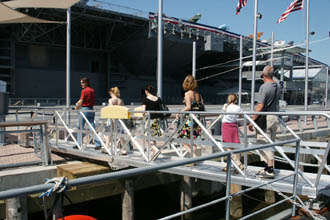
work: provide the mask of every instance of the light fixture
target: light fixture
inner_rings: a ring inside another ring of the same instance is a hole
[[[260,13],[258,13],[257,16],[258,19],[262,19],[262,14]]]

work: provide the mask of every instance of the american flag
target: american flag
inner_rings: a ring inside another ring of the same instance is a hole
[[[246,6],[247,0],[238,0],[238,2],[236,10],[236,15],[238,15],[242,7]]]
[[[287,18],[290,13],[294,11],[301,10],[303,9],[303,0],[295,0],[295,1],[290,4],[290,5],[286,10],[281,16],[278,20],[277,23],[281,23],[282,22]]]

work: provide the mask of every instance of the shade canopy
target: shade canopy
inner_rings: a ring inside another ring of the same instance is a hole
[[[14,10],[5,5],[1,3],[0,4],[0,24],[21,23],[63,23],[61,22],[55,21],[51,21],[37,18],[33,17],[30,16]]]
[[[71,7],[73,5],[80,1],[81,0],[15,0],[11,1],[7,1],[2,3],[4,4],[11,8],[50,8],[67,9]]]

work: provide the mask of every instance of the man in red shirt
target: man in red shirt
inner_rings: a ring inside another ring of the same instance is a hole
[[[80,80],[82,89],[81,92],[81,96],[79,100],[76,104],[75,110],[79,110],[77,109],[84,110],[93,110],[93,108],[95,101],[95,94],[94,89],[90,87],[90,83],[88,78],[86,77],[85,77]],[[94,124],[95,113],[93,112],[83,112],[89,122],[93,127],[95,130],[95,122]],[[80,114],[79,113],[78,122],[78,128],[79,130],[84,128],[86,122]],[[95,149],[98,150],[102,147],[99,140],[96,135],[94,138],[95,144],[96,145]],[[77,138],[77,140],[80,146],[82,146],[82,133],[78,133]]]

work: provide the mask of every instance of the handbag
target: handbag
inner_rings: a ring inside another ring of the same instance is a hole
[[[165,104],[161,103],[160,106],[160,110],[163,111],[169,111],[169,109]],[[161,118],[164,119],[165,119],[171,116],[171,113],[163,113]]]
[[[160,104],[159,108],[160,106],[160,111],[169,111],[169,108],[164,104],[163,103],[161,99],[160,100]],[[159,115],[161,115],[161,117],[159,118],[164,119],[165,119],[171,116],[171,113],[164,113]]]
[[[255,122],[262,130],[265,130],[267,126],[267,124],[266,115],[259,115],[257,119],[256,118]]]
[[[191,111],[205,111],[205,107],[203,103],[201,102],[201,98],[200,94],[198,94],[199,96],[198,102],[196,101],[194,101],[191,105]],[[195,95],[195,100],[197,100],[195,94],[194,97]]]

